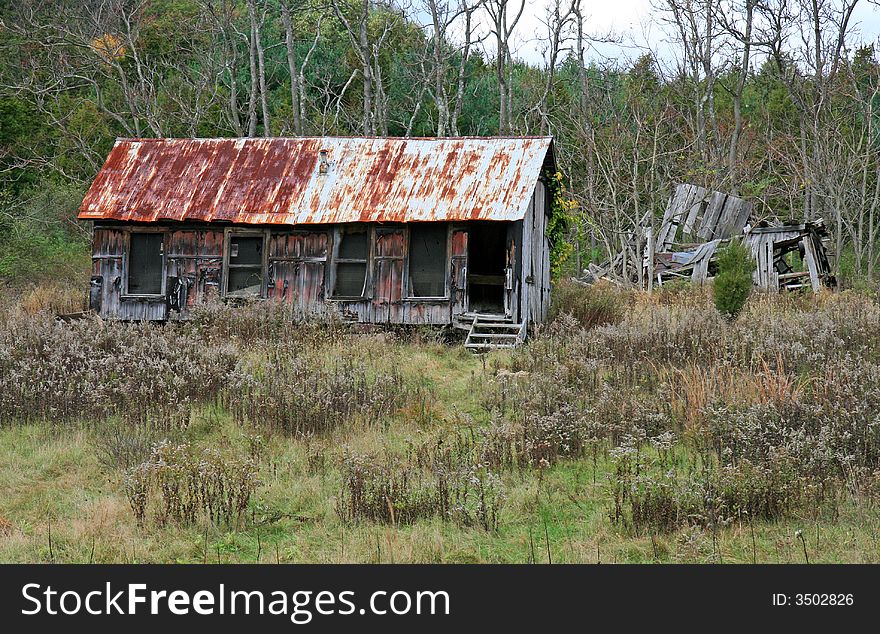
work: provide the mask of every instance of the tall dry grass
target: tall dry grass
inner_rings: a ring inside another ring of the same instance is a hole
[[[648,294],[598,289],[602,298],[572,289],[551,321],[521,349],[465,364],[433,337],[395,333],[360,335],[334,320],[296,320],[280,306],[204,307],[191,323],[161,326],[85,320],[67,324],[17,311],[0,316],[0,420],[6,425],[28,422],[63,432],[83,424],[93,431],[96,456],[107,470],[143,474],[141,480],[129,478],[132,511],[144,526],[211,521],[239,526],[246,511],[272,516],[288,512],[264,507],[259,487],[221,508],[181,489],[180,508],[162,496],[177,485],[154,468],[157,448],[192,442],[174,473],[189,479],[197,457],[210,463],[189,426],[223,424],[277,438],[302,449],[302,476],[319,482],[323,507],[347,525],[440,523],[495,534],[510,521],[511,493],[534,481],[539,501],[545,476],[562,469],[582,473],[605,508],[609,532],[642,535],[696,528],[712,535],[727,526],[837,512],[847,500],[879,500],[880,455],[880,306],[861,295],[783,296],[755,295],[732,323],[719,316],[705,290],[676,288]],[[280,467],[267,445],[255,450],[272,474]],[[216,486],[224,490],[231,484],[216,475]],[[520,506],[536,505],[520,493]],[[590,305],[574,316],[581,299]],[[449,403],[453,395],[473,403]]]

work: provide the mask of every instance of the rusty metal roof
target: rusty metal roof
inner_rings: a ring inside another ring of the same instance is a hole
[[[301,224],[451,220],[522,220],[552,142],[550,137],[464,138],[400,138],[312,137],[304,138],[192,139],[118,139],[80,207],[79,218],[148,222],[163,220],[220,221],[254,224]],[[326,150],[327,170],[322,174],[320,152]]]

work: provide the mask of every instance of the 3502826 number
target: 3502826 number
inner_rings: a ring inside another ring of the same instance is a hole
[[[854,598],[852,594],[824,594],[815,593],[811,594],[794,594],[794,604],[800,606],[851,606],[854,602]]]

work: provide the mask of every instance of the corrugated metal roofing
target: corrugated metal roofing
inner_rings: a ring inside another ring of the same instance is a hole
[[[80,207],[80,218],[148,222],[161,220],[220,221],[255,224],[308,224],[361,222],[396,222],[446,220],[522,220],[551,143],[551,137],[467,138],[428,139],[311,137],[307,138],[190,139],[118,139]],[[326,150],[329,169],[322,174],[320,151]]]

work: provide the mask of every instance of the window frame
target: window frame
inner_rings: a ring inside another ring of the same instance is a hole
[[[167,231],[163,228],[144,227],[131,229],[125,233],[123,268],[123,290],[121,294],[121,299],[165,299],[167,286],[167,277],[166,273],[167,263],[167,252],[166,247]],[[160,289],[160,293],[133,293],[129,291],[131,241],[132,235],[157,234],[161,235]]]
[[[372,274],[371,269],[374,261],[375,235],[374,227],[361,223],[356,223],[349,225],[338,225],[334,227],[331,237],[332,241],[330,264],[329,288],[326,294],[327,299],[331,301],[366,301],[372,296]],[[346,264],[363,264],[365,268],[364,282],[362,294],[353,296],[336,294],[337,269],[339,263]],[[339,258],[339,251],[343,236],[349,233],[361,233],[366,233],[367,251],[365,258]]]
[[[415,302],[449,301],[451,298],[451,282],[450,278],[452,251],[452,231],[453,223],[440,221],[437,224],[446,224],[446,240],[445,259],[443,267],[444,275],[444,295],[440,296],[421,296],[413,295],[412,288],[411,273],[410,269],[412,264],[411,250],[412,240],[412,229],[415,223],[411,223],[407,225],[405,234],[406,244],[405,288],[404,301]]]
[[[254,229],[226,229],[224,233],[223,261],[222,266],[221,297],[232,299],[265,299],[267,290],[267,251],[268,243],[266,231]],[[230,264],[231,246],[232,239],[237,237],[262,238],[262,248],[260,268],[261,281],[259,294],[253,295],[246,295],[235,292],[230,294],[228,290],[229,274],[231,269],[255,269],[258,265],[250,264]]]

